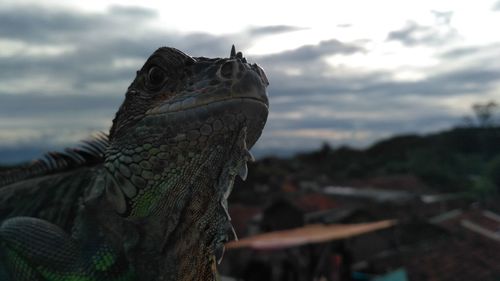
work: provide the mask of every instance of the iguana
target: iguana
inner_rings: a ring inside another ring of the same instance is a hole
[[[269,83],[262,68],[255,64],[249,64],[240,52],[236,53],[233,45],[229,58],[191,57],[176,49],[164,47],[158,49],[147,60],[126,92],[125,99],[115,116],[108,137],[102,136],[85,144],[84,148],[68,150],[64,153],[49,154],[47,158],[20,169],[0,173],[0,232],[0,280],[32,281],[163,280],[216,280],[216,261],[221,258],[224,243],[232,238],[230,219],[227,210],[227,200],[236,176],[247,177],[247,161],[253,160],[249,150],[260,136],[268,115],[268,101],[266,88]]]

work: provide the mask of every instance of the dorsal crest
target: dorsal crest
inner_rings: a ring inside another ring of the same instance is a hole
[[[80,145],[71,148],[67,148],[63,151],[49,152],[40,158],[32,161],[28,164],[22,166],[0,171],[0,187],[13,183],[24,180],[41,176],[67,171],[78,168],[92,166],[104,162],[105,152],[108,146],[108,135],[100,132],[98,135],[89,140],[82,141]]]

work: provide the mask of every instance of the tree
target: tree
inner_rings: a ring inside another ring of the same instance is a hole
[[[476,119],[478,123],[478,126],[483,127],[490,127],[495,125],[495,121],[494,116],[495,111],[498,106],[496,102],[492,101],[487,102],[483,104],[484,103],[479,103],[473,104],[472,108],[474,112]]]

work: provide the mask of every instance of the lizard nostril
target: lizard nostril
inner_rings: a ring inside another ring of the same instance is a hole
[[[220,70],[220,74],[223,78],[227,79],[231,79],[233,76],[233,61],[228,61],[221,66]]]

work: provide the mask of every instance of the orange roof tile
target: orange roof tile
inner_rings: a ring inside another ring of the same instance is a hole
[[[278,231],[260,234],[242,239],[238,241],[232,241],[226,244],[227,249],[243,248],[264,249],[276,249],[292,247],[313,243],[317,243],[335,240],[340,240],[390,227],[396,224],[396,220],[386,220],[370,223],[348,224],[341,224],[327,225],[315,224],[289,230]]]

